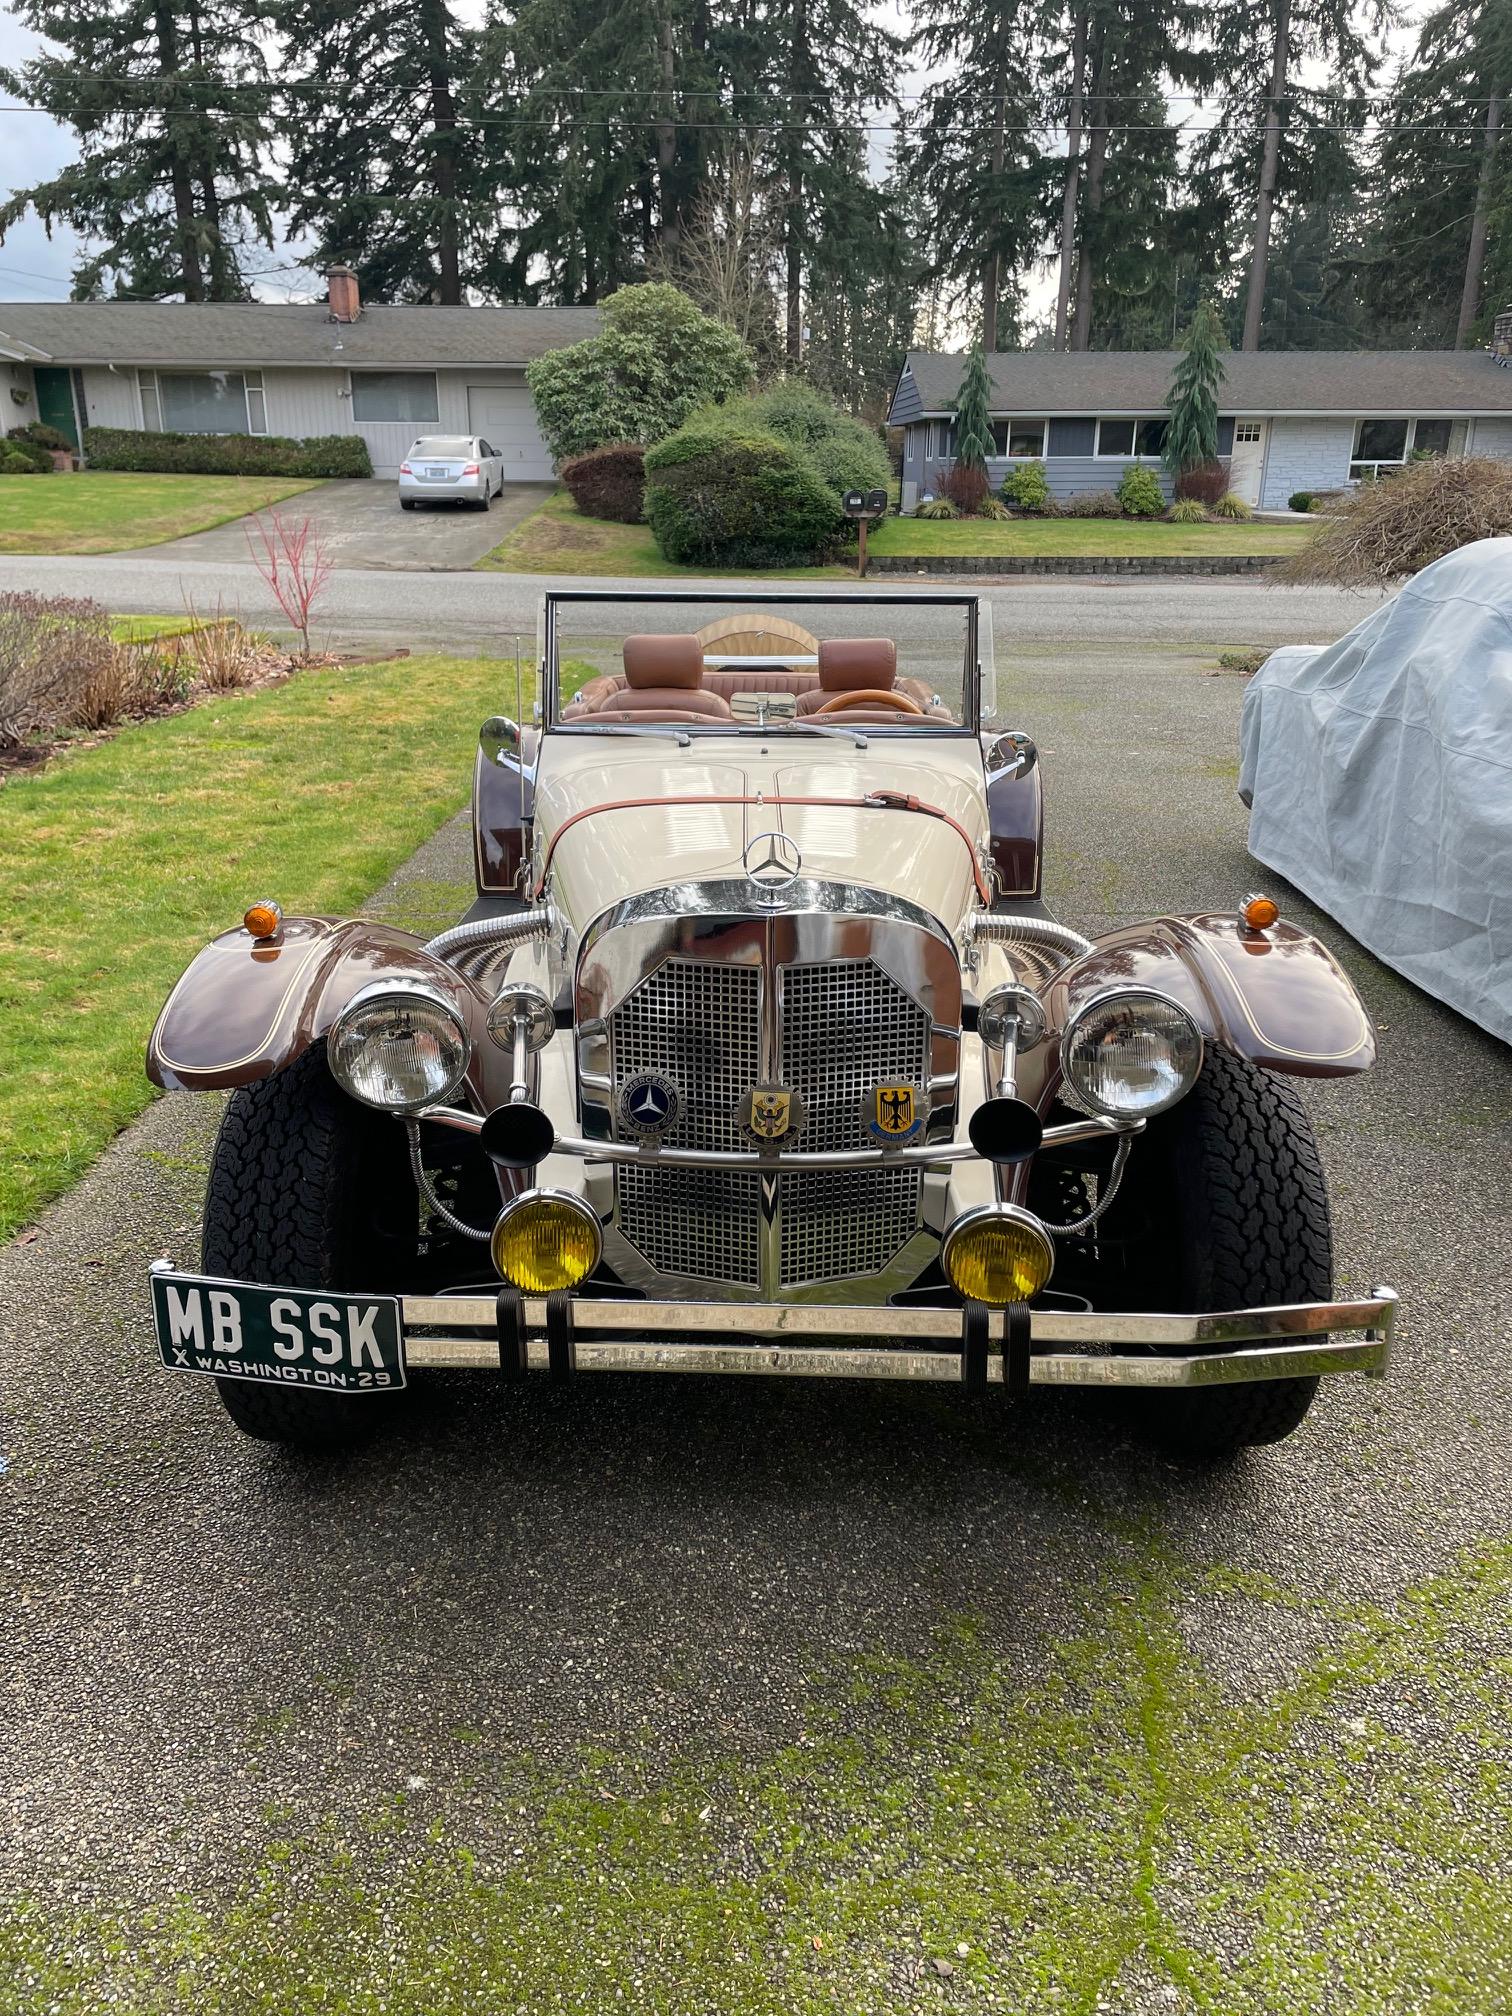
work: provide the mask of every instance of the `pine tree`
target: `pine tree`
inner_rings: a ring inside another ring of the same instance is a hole
[[[1292,201],[1337,197],[1327,171],[1341,160],[1331,141],[1342,107],[1360,108],[1379,58],[1368,37],[1392,15],[1390,0],[1237,0],[1222,0],[1213,23],[1213,53],[1223,98],[1223,113],[1195,154],[1194,189],[1199,203],[1222,229],[1245,236],[1249,249],[1240,347],[1250,351],[1260,347],[1271,238],[1278,217]],[[1333,67],[1333,83],[1320,89],[1299,81],[1302,59],[1327,60]]]
[[[258,14],[220,0],[20,0],[16,11],[27,26],[61,48],[0,72],[0,85],[26,103],[43,109],[79,136],[79,157],[51,179],[14,192],[0,209],[0,237],[30,207],[49,229],[61,219],[95,246],[74,271],[74,295],[82,299],[108,291],[151,297],[180,293],[189,301],[245,298],[244,251],[253,241],[271,247],[273,185],[265,167],[270,125],[264,59],[257,40]]]
[[[984,352],[978,347],[971,351],[956,402],[954,457],[957,467],[985,472],[986,462],[995,450],[990,413],[990,385]]]
[[[319,263],[340,259],[355,266],[365,296],[379,300],[461,303],[467,288],[488,283],[497,227],[494,132],[477,123],[475,96],[477,35],[461,23],[448,0],[271,0],[294,68],[280,128],[287,157],[286,195],[291,233],[310,233]]]
[[[1217,397],[1224,375],[1222,352],[1226,347],[1221,317],[1211,301],[1202,301],[1183,339],[1183,355],[1175,369],[1166,402],[1169,416],[1162,456],[1166,468],[1176,475],[1214,460],[1217,453]]]
[[[1018,339],[1023,276],[1039,253],[1044,203],[1056,172],[1034,133],[1034,38],[1038,24],[1033,0],[913,0],[911,50],[930,70],[946,72],[924,90],[905,143],[906,172],[920,215],[930,221],[924,249],[927,276],[944,282],[953,305],[962,308],[971,300],[985,350],[1011,346]]]

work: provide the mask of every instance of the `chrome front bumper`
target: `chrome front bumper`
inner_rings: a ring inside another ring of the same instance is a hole
[[[530,1370],[728,1373],[963,1383],[967,1358],[961,1309],[628,1301],[563,1297],[553,1312],[544,1298],[523,1298],[524,1355]],[[1394,1290],[1379,1286],[1368,1299],[1197,1315],[1029,1311],[1029,1384],[1175,1388],[1304,1377],[1348,1371],[1385,1376],[1398,1298]],[[501,1363],[501,1314],[510,1297],[404,1297],[400,1300],[406,1362],[413,1369],[498,1369]],[[1005,1383],[1004,1314],[990,1312],[984,1377],[987,1384]],[[555,1349],[546,1333],[555,1324]]]

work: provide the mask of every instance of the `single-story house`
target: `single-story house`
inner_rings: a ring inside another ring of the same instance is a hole
[[[38,417],[62,429],[78,446],[85,426],[303,437],[356,433],[366,440],[376,474],[391,477],[418,434],[480,434],[501,452],[512,480],[548,480],[554,471],[523,375],[533,358],[596,334],[598,313],[590,308],[363,306],[350,269],[334,268],[326,301],[309,304],[100,302],[0,303],[0,384],[9,378],[10,404],[0,417],[0,431]]]
[[[1231,463],[1231,487],[1253,506],[1282,510],[1295,491],[1335,489],[1399,465],[1421,451],[1512,457],[1512,373],[1485,351],[1262,351],[1225,354],[1217,452]],[[1024,352],[991,354],[987,359],[996,450],[988,475],[997,487],[1017,461],[1042,460],[1053,496],[1115,487],[1126,464],[1137,459],[1159,470],[1167,397],[1179,352]],[[967,360],[961,355],[914,351],[901,369],[888,420],[904,432],[901,503],[912,512],[953,463],[955,406]]]

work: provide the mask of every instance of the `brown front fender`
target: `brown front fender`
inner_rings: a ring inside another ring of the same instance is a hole
[[[372,981],[400,976],[422,977],[457,1002],[476,1040],[483,1035],[483,1008],[478,996],[448,966],[425,952],[418,937],[364,920],[294,917],[285,920],[275,941],[258,942],[242,928],[220,935],[195,957],[169,996],[148,1042],[147,1076],[168,1091],[242,1086],[279,1072],[320,1039],[355,992]]]
[[[1350,980],[1325,946],[1295,925],[1282,920],[1265,932],[1248,932],[1235,917],[1218,914],[1166,918],[1124,926],[1097,939],[1094,949],[1058,975],[1045,995],[1051,1026],[1059,1028],[1091,997],[1115,986],[1148,986],[1179,1001],[1192,1012],[1205,1037],[1269,1069],[1300,1076],[1342,1076],[1364,1071],[1375,1061],[1376,1043],[1372,1023]]]

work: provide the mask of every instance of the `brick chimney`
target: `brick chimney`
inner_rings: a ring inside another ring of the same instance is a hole
[[[1495,316],[1493,326],[1492,355],[1500,363],[1505,363],[1512,355],[1512,309],[1504,309]]]
[[[358,280],[355,271],[347,265],[337,264],[327,270],[329,316],[332,321],[345,324],[355,323],[362,313]]]

